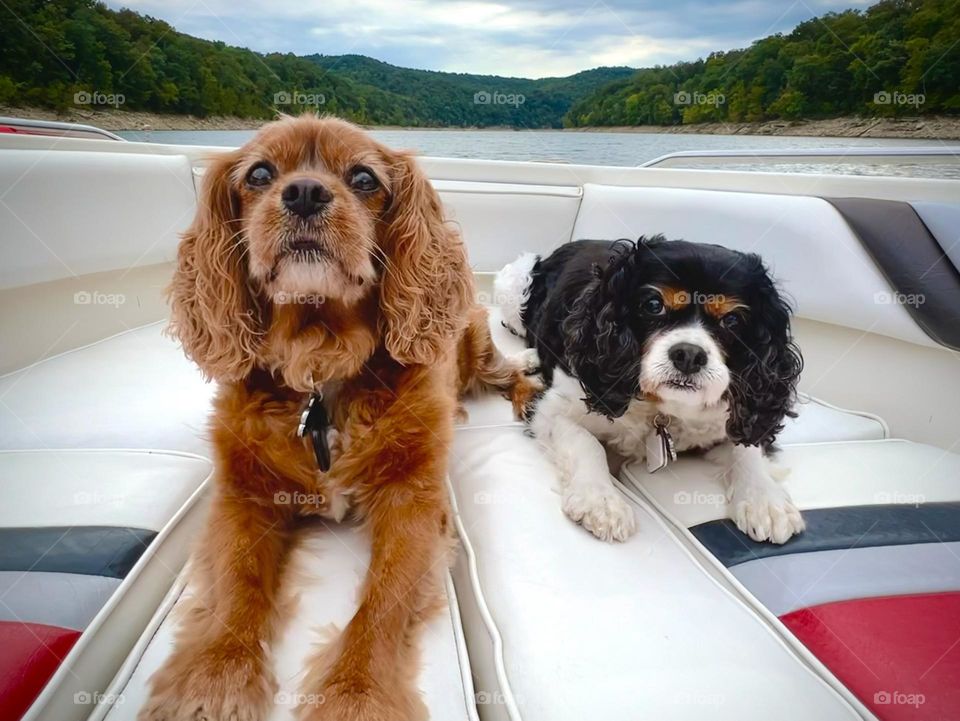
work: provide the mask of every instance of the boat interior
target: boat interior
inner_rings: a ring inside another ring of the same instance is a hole
[[[546,253],[576,238],[631,238],[658,233],[761,254],[795,307],[794,333],[805,360],[797,412],[780,437],[777,463],[790,471],[783,481],[807,519],[807,531],[782,546],[752,542],[727,520],[723,485],[710,461],[691,453],[657,475],[632,462],[613,467],[618,488],[634,508],[640,530],[625,543],[602,543],[563,516],[557,496],[557,471],[499,395],[471,398],[456,431],[447,480],[459,539],[458,557],[445,582],[447,607],[429,622],[422,644],[419,687],[433,720],[580,721],[587,719],[957,719],[960,711],[960,180],[604,166],[427,158],[420,160],[465,240],[495,341],[505,354],[523,347],[501,324],[491,278],[521,252]],[[168,311],[163,292],[171,277],[178,241],[194,214],[205,164],[223,148],[118,142],[114,139],[0,134],[0,338],[0,640],[0,718],[36,721],[132,721],[146,697],[146,682],[171,650],[178,608],[191,593],[188,559],[208,501],[212,463],[205,430],[214,388],[164,332]],[[356,524],[305,523],[288,569],[291,604],[272,658],[280,685],[271,720],[295,718],[299,674],[312,647],[351,619],[369,555],[368,541]]]

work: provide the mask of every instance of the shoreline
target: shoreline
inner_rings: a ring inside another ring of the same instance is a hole
[[[910,118],[868,118],[848,117],[831,119],[790,121],[778,120],[748,123],[705,123],[693,125],[593,127],[561,129],[537,128],[536,132],[567,132],[678,134],[747,135],[814,137],[960,140],[960,117],[943,116]],[[161,131],[256,130],[268,120],[220,116],[202,118],[186,115],[166,115],[148,112],[112,110],[72,109],[64,113],[38,108],[0,106],[0,115],[36,119],[82,123],[113,131]],[[523,132],[524,129],[499,126],[468,128],[384,126],[364,126],[378,130],[416,130],[431,131],[482,130],[496,132]]]

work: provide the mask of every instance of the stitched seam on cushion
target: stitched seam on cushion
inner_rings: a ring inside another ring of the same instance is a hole
[[[163,319],[125,330],[97,340],[79,347],[66,350],[51,356],[36,361],[28,365],[8,372],[0,375],[0,380],[22,372],[56,359],[90,348],[109,341],[135,332],[153,326],[167,323],[167,319]]]
[[[806,648],[771,612],[703,546],[695,536],[648,494],[628,467],[624,467],[621,472],[630,477],[633,485],[629,486],[614,478],[617,487],[629,500],[642,506],[641,501],[645,502],[656,513],[649,513],[664,530],[673,537],[677,546],[693,563],[698,571],[736,604],[755,617],[759,615],[768,636],[778,643],[800,662],[799,666],[832,691],[839,701],[858,717],[864,717],[865,706],[840,682],[829,668]],[[709,563],[739,593],[740,597],[732,593],[703,567],[703,562]],[[695,555],[686,544],[676,542],[677,532],[697,549],[699,554]]]
[[[186,579],[189,573],[189,561],[148,624],[146,631],[153,627],[148,640],[137,650],[145,638],[142,634],[111,682],[105,694],[107,698],[119,698],[141,665],[146,654],[166,620],[174,610],[182,597],[187,585]],[[115,704],[111,703],[102,707],[102,712],[92,714],[88,721],[100,721],[112,712]],[[123,669],[131,659],[135,653],[136,661],[126,673]]]
[[[506,672],[502,637],[486,602],[480,583],[477,558],[463,523],[452,482],[448,474],[446,480],[455,522],[460,539],[468,559],[468,567],[472,588],[481,618],[493,644],[493,653],[495,670],[500,689],[503,694],[508,716],[513,721],[522,721]]]
[[[449,609],[449,616],[455,645],[457,649],[457,660],[461,681],[467,720],[472,721],[478,721],[478,713],[476,707],[476,695],[472,679],[472,669],[469,662],[469,656],[464,636],[463,624],[460,614],[455,586],[449,569],[444,577]],[[466,661],[466,668],[463,667]]]
[[[108,616],[113,613],[117,606],[142,573],[147,564],[156,556],[161,545],[166,539],[194,508],[212,484],[213,469],[204,480],[157,534],[153,542],[141,556],[116,591],[90,622],[84,632],[58,667],[32,705],[31,710],[42,700],[47,693],[51,693],[61,682],[62,677],[72,668],[77,656],[86,650],[90,643],[90,639],[99,631]]]
[[[879,415],[866,411],[851,409],[832,404],[820,398],[804,392],[799,392],[797,396],[802,396],[812,402],[832,410],[872,420],[879,424],[883,433],[883,439],[863,439],[866,440],[884,440],[890,438],[890,428],[886,421]]]

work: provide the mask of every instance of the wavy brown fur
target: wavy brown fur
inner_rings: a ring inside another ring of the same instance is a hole
[[[327,500],[345,490],[372,538],[372,557],[357,611],[338,639],[305,669],[301,720],[365,721],[426,718],[415,686],[418,630],[442,597],[441,581],[451,558],[452,526],[444,482],[458,396],[468,389],[494,386],[508,394],[525,380],[517,365],[501,357],[491,343],[484,312],[472,306],[473,285],[462,242],[444,222],[439,198],[410,155],[386,149],[357,128],[339,120],[304,117],[269,124],[249,144],[214,161],[207,170],[196,220],[184,237],[170,294],[173,310],[171,328],[186,352],[219,387],[210,424],[215,457],[216,496],[195,559],[199,590],[195,606],[180,629],[173,654],[151,680],[151,696],[139,715],[141,720],[259,721],[268,715],[275,686],[267,652],[285,608],[278,590],[294,526],[300,514],[338,514]],[[293,434],[305,400],[315,383],[325,385],[335,426],[346,440],[329,473],[319,473],[312,452]],[[335,199],[314,217],[303,219],[283,211],[282,188],[304,177],[323,183]],[[320,249],[313,263],[304,264],[291,249],[291,239],[312,238]],[[377,190],[358,192],[349,182],[359,164],[380,180]],[[250,167],[269,161],[276,174],[270,186],[250,187]],[[304,302],[281,302],[293,286],[305,293]],[[312,493],[304,505],[276,501]]]

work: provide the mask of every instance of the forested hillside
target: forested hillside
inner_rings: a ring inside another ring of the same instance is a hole
[[[322,56],[300,57],[290,54],[263,54],[181,34],[164,22],[128,10],[114,11],[93,0],[6,0],[0,6],[0,104],[66,109],[85,104],[161,113],[271,118],[278,110],[293,112],[313,107],[364,123],[418,126],[475,126],[558,127],[574,100],[613,79],[627,77],[635,71],[628,68],[599,68],[568,77],[536,80],[409,70],[360,56]]]
[[[938,114],[960,114],[960,0],[885,0],[867,9],[833,13],[804,22],[787,35],[774,35],[757,41],[748,49],[713,53],[706,60],[640,70],[630,78],[613,82],[576,102],[564,120],[567,126],[668,125],[712,121],[747,122],[774,119],[826,118],[853,115],[884,116]]]

